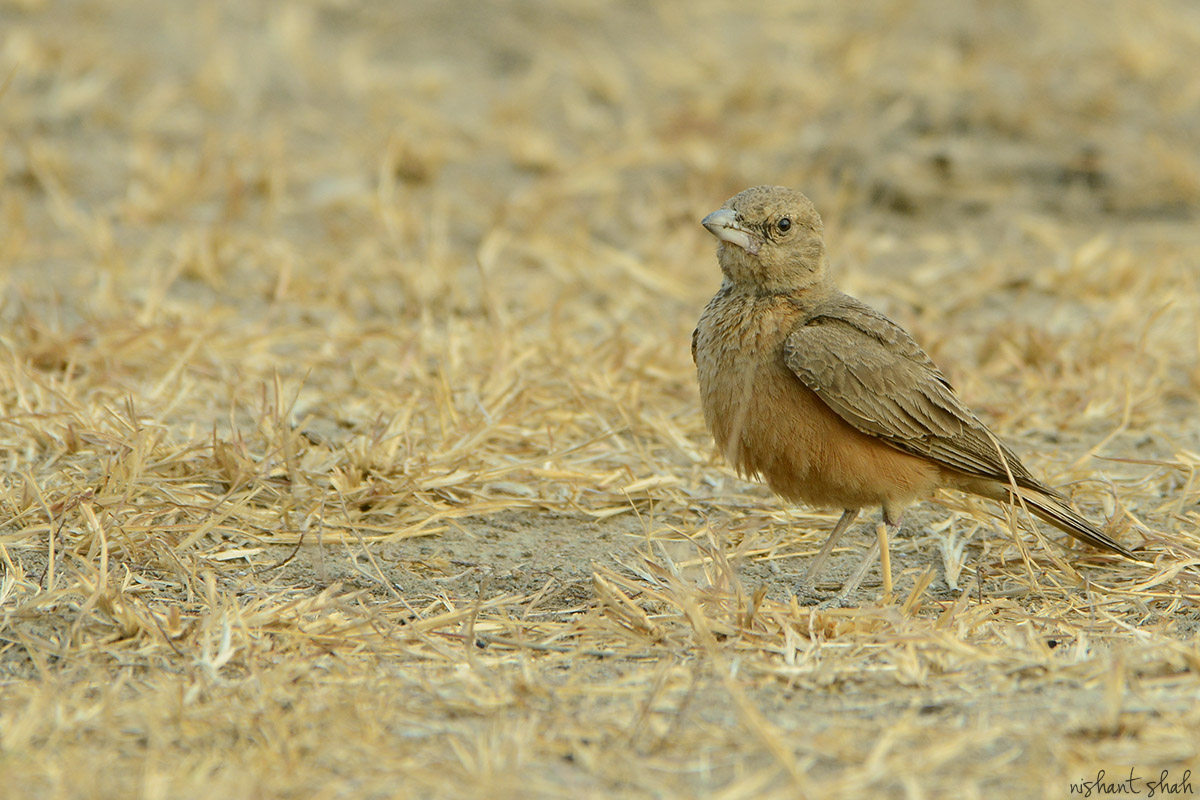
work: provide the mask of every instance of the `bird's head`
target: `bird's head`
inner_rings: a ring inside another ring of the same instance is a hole
[[[762,292],[788,292],[825,284],[827,280],[827,256],[823,238],[823,223],[811,201],[800,192],[781,186],[758,186],[746,190],[729,199],[721,208],[705,217],[701,224],[719,240],[718,257],[723,274],[733,283]]]

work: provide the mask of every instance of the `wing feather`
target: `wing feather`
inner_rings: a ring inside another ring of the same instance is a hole
[[[997,440],[958,398],[945,376],[904,330],[868,306],[843,294],[819,306],[785,341],[785,361],[790,370],[840,416],[862,432],[879,437],[898,449],[924,457],[970,476],[1009,482],[1009,472],[1019,485],[1056,495],[1032,476],[1013,452]]]

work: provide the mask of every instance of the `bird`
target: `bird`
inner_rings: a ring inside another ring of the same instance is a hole
[[[813,203],[803,193],[784,186],[757,186],[738,193],[701,222],[718,241],[717,256],[724,280],[704,309],[691,339],[704,418],[719,451],[741,476],[761,479],[783,499],[820,508],[841,509],[843,513],[805,575],[810,587],[841,536],[864,508],[879,507],[883,515],[868,553],[838,595],[843,599],[854,591],[879,555],[882,562],[884,595],[892,593],[888,540],[898,532],[906,508],[944,488],[1024,508],[1081,541],[1134,560],[1133,553],[1080,515],[1063,495],[1034,476],[1014,453],[961,401],[946,376],[905,330],[869,305],[840,291],[831,277],[822,221]]]

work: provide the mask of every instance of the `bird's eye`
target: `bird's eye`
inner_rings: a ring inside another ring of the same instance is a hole
[[[790,218],[784,217],[778,221],[776,226],[780,232],[787,232],[792,225]]]

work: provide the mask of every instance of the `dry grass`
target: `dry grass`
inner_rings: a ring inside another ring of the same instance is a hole
[[[1200,558],[1200,236],[1195,209],[1200,197],[1200,16],[1193,4],[817,4],[737,13],[719,2],[450,4],[9,2],[0,3],[0,777],[7,797],[389,797],[393,796],[1058,797],[1094,774],[1200,773],[1200,656],[1194,566]],[[1047,544],[984,504],[948,496],[914,514],[893,554],[899,596],[881,601],[869,580],[857,608],[815,612],[788,592],[833,520],[782,504],[714,459],[698,411],[687,341],[699,310],[718,282],[712,243],[696,222],[736,190],[765,181],[802,187],[822,210],[842,285],[887,311],[925,343],[968,399],[1038,470],[1147,558],[1143,566]]]

